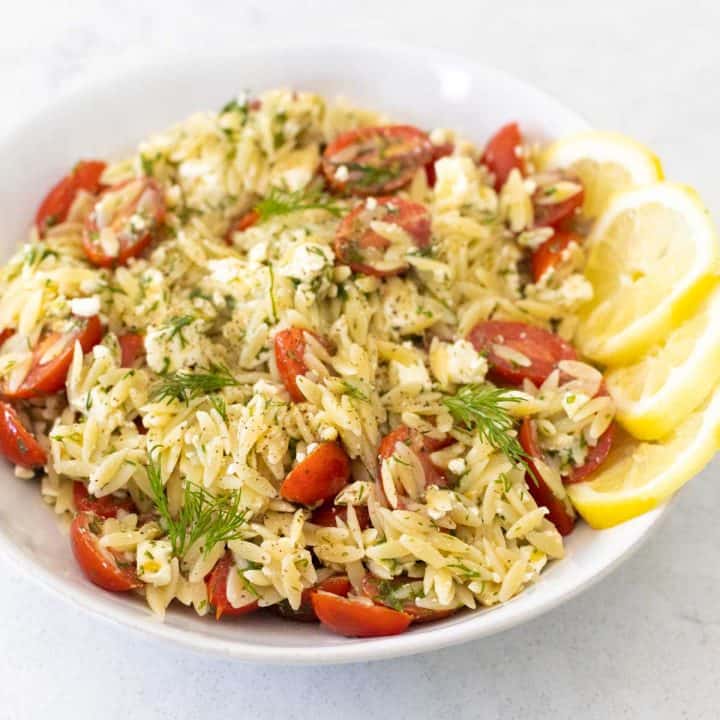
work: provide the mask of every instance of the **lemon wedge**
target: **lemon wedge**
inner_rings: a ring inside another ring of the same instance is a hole
[[[639,355],[667,336],[673,327],[692,314],[698,304],[709,291],[720,262],[720,252],[714,227],[699,197],[691,188],[674,183],[662,182],[630,190],[614,195],[608,208],[597,221],[587,240],[588,258],[585,273],[594,290],[594,297],[582,310],[576,340],[582,352],[593,360],[609,365],[633,364]]]
[[[610,527],[642,514],[661,504],[706,466],[720,446],[720,389],[716,388],[713,394],[703,407],[691,414],[674,432],[661,442],[655,443],[638,441],[623,433],[617,438],[611,451],[601,468],[588,481],[568,486],[567,490],[572,503],[585,520],[596,529]]]
[[[666,339],[634,364],[612,370],[606,376],[606,384],[616,404],[618,420],[634,437],[644,440],[657,440],[668,434],[698,407],[720,381],[720,284],[716,286],[695,314],[672,332]]]
[[[538,162],[540,170],[566,169],[577,175],[583,183],[585,194],[582,213],[586,218],[597,218],[607,206],[611,195],[616,192],[660,181],[664,176],[659,158],[643,145],[618,133],[598,131],[587,131],[565,137],[549,145],[540,156]]]

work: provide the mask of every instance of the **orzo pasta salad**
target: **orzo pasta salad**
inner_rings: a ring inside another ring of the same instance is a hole
[[[38,478],[45,501],[70,520],[71,550],[89,580],[108,591],[137,593],[161,616],[173,599],[218,619],[271,610],[291,620],[317,621],[343,636],[399,634],[415,623],[507,601],[537,579],[548,562],[563,557],[563,537],[572,532],[576,516],[565,490],[601,466],[613,442],[615,408],[598,369],[582,360],[572,343],[579,307],[593,295],[584,275],[583,184],[567,170],[536,171],[537,148],[525,141],[517,124],[506,124],[481,149],[450,130],[427,131],[308,93],[281,90],[231,101],[218,112],[201,113],[141,143],[137,151],[120,161],[82,160],[53,188],[39,207],[29,239],[0,271],[0,447],[20,477]]]

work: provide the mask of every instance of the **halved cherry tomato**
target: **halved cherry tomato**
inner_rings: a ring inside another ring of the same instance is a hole
[[[395,447],[398,442],[406,444],[418,458],[423,469],[425,478],[425,487],[432,485],[443,487],[447,486],[448,480],[443,470],[435,465],[430,458],[430,454],[453,443],[453,439],[438,440],[425,435],[404,425],[400,425],[382,438],[378,451],[379,460],[388,459],[395,453]]]
[[[31,468],[44,465],[47,461],[46,453],[31,433],[25,428],[16,411],[10,404],[0,401],[0,452],[13,463],[25,467]]]
[[[41,236],[51,227],[64,221],[79,191],[83,190],[95,194],[99,192],[101,188],[100,178],[106,166],[105,162],[92,160],[78,162],[69,174],[61,179],[50,191],[41,204],[36,213],[35,224]]]
[[[364,594],[376,603],[388,606],[386,594],[383,589],[391,591],[398,590],[408,583],[419,581],[408,578],[396,578],[392,580],[382,580],[370,574],[366,574],[363,578],[361,583]],[[455,609],[443,610],[433,610],[417,606],[413,600],[397,601],[402,603],[402,611],[410,616],[413,622],[419,623],[430,622],[448,617],[455,613]]]
[[[145,351],[144,344],[144,335],[137,333],[126,333],[118,336],[118,340],[121,352],[121,367],[128,368],[133,367],[137,359],[143,355]]]
[[[582,206],[584,201],[584,190],[579,179],[575,176],[560,172],[551,174],[549,178],[540,185],[533,195],[534,217],[534,226],[539,227],[549,226],[557,228],[561,226],[569,219],[573,217]],[[560,202],[553,203],[545,202],[553,184],[561,180],[568,180],[580,185],[580,191],[574,195]]]
[[[121,566],[111,552],[100,546],[97,535],[100,520],[95,514],[87,512],[81,512],[76,515],[71,525],[70,536],[72,551],[80,567],[91,582],[106,590],[114,592],[125,592],[142,586],[133,566]]]
[[[354,600],[323,592],[314,592],[311,597],[314,610],[321,623],[334,632],[347,637],[375,637],[399,634],[407,630],[412,618],[405,612],[397,611],[381,605],[370,605]]]
[[[348,131],[337,137],[324,151],[322,163],[323,172],[330,186],[337,191],[349,194],[369,196],[390,193],[408,184],[416,171],[432,159],[433,147],[426,133],[412,126],[395,125],[368,127]]]
[[[254,611],[258,608],[257,600],[240,607],[234,607],[227,598],[227,585],[229,573],[235,568],[232,554],[228,551],[216,564],[205,580],[209,602],[215,608],[217,621],[224,615],[233,616],[244,615]]]
[[[233,240],[233,235],[237,232],[241,232],[256,224],[260,218],[259,213],[255,210],[251,210],[236,218],[230,225],[225,236],[225,243],[232,246]]]
[[[280,488],[280,495],[286,500],[306,505],[310,505],[333,498],[348,482],[351,470],[349,456],[336,442],[326,442],[320,444],[289,472]]]
[[[142,178],[127,181],[107,189],[101,196],[86,220],[83,235],[83,249],[89,261],[99,267],[109,268],[125,265],[130,258],[137,257],[156,237],[165,218],[165,204],[161,188],[153,179]],[[115,245],[112,250],[107,245]]]
[[[293,327],[281,331],[276,334],[274,340],[274,353],[278,371],[289,394],[294,402],[302,402],[306,399],[297,385],[297,377],[307,374],[308,370],[304,358],[306,347],[304,333],[309,332],[322,344],[323,339],[310,331],[301,328]]]
[[[354,272],[383,277],[398,275],[408,270],[409,266],[403,256],[389,262],[386,253],[391,244],[389,240],[375,232],[369,225],[374,222],[378,221],[398,226],[410,236],[415,246],[421,249],[429,247],[431,240],[431,218],[428,209],[423,205],[394,197],[386,197],[361,202],[344,218],[338,227],[334,241],[334,250],[337,258],[341,263],[349,265]]]
[[[581,236],[572,232],[563,232],[559,231],[539,246],[533,253],[531,261],[531,269],[534,282],[538,283],[547,272],[559,264],[562,260],[564,251],[573,243],[580,244],[582,240]]]
[[[556,527],[559,533],[564,536],[570,534],[574,527],[575,519],[568,510],[564,502],[555,495],[544,480],[533,462],[531,458],[542,458],[542,454],[538,445],[534,424],[531,419],[525,418],[522,423],[519,435],[519,440],[528,458],[528,464],[532,470],[532,474],[528,472],[526,476],[526,482],[530,493],[539,507],[546,507],[549,512],[547,517]]]
[[[23,399],[55,393],[64,387],[74,351],[75,342],[79,341],[83,352],[88,353],[102,338],[102,326],[98,316],[93,316],[81,321],[77,329],[64,333],[53,332],[43,338],[34,349],[31,368],[23,382],[14,390],[8,390],[7,385],[0,389],[0,395],[10,399]]]
[[[517,123],[513,122],[500,128],[487,143],[482,160],[495,177],[495,189],[499,191],[505,183],[511,171],[516,168],[522,173],[524,169],[524,163],[519,151],[522,146],[523,138]]]
[[[337,527],[336,518],[340,518],[346,522],[347,520],[347,507],[334,505],[332,501],[329,501],[324,504],[313,511],[310,520],[314,524],[326,527]],[[366,506],[360,505],[354,507],[359,526],[363,530],[371,526],[369,512]]]
[[[73,484],[73,498],[75,506],[77,512],[90,512],[105,519],[110,518],[115,518],[120,510],[130,513],[138,512],[135,504],[130,496],[121,499],[113,495],[97,498],[89,495],[86,485],[76,480]]]
[[[571,484],[583,481],[599,467],[600,467],[607,457],[614,442],[615,428],[615,424],[611,423],[603,434],[598,439],[596,445],[589,447],[584,464],[573,469],[569,475],[563,478],[563,482],[567,484]]]
[[[282,601],[274,606],[279,614],[284,618],[302,622],[317,622],[318,618],[313,608],[312,601],[312,594],[318,590],[344,597],[348,595],[352,587],[347,576],[338,575],[330,577],[313,587],[303,590],[301,597],[301,602],[300,607],[295,611],[286,600]]]
[[[451,143],[444,143],[439,145],[433,145],[433,154],[430,162],[425,165],[425,170],[427,181],[429,187],[434,187],[436,182],[437,176],[436,178],[435,164],[438,160],[444,157],[449,156],[454,152],[454,145]]]
[[[0,333],[0,347],[11,337],[15,334],[15,330],[11,328],[4,328]]]
[[[576,360],[577,355],[573,347],[552,332],[520,322],[508,321],[485,321],[477,324],[471,331],[468,338],[478,352],[487,353],[490,369],[489,376],[494,382],[520,385],[526,377],[536,385],[542,384],[561,360]],[[527,357],[528,365],[518,363],[498,353],[497,347],[506,347]]]

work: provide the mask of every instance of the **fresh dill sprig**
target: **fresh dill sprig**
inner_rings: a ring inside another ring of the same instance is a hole
[[[170,319],[165,330],[171,340],[177,336],[179,339],[181,347],[185,348],[187,344],[187,340],[183,333],[183,329],[194,322],[196,318],[191,315],[185,315],[181,316],[175,316]]]
[[[469,384],[459,388],[455,395],[443,398],[443,402],[457,422],[461,423],[467,430],[475,430],[481,438],[497,450],[503,453],[512,463],[524,466],[529,473],[535,476],[527,461],[527,456],[514,432],[514,420],[505,407],[508,403],[519,402],[520,397],[512,391],[487,384]]]
[[[281,216],[301,211],[315,209],[323,210],[337,217],[342,214],[343,208],[335,199],[316,188],[308,187],[293,191],[288,191],[277,188],[273,188],[268,195],[255,206],[255,210],[259,215],[260,223],[274,217]]]
[[[247,518],[247,511],[240,508],[241,492],[215,496],[199,486],[189,482],[185,484],[182,505],[175,517],[171,512],[161,473],[160,463],[153,458],[151,453],[148,459],[147,472],[151,493],[151,498],[163,521],[174,555],[179,558],[183,557],[189,549],[199,541],[203,541],[202,552],[206,556],[217,543],[230,541],[240,537],[242,528]]]
[[[378,184],[382,184],[394,179],[397,175],[397,171],[386,167],[376,167],[353,162],[346,164],[347,169],[351,172],[361,173],[361,177],[356,181],[359,186],[366,187]]]
[[[180,370],[166,375],[152,388],[151,399],[155,401],[164,400],[168,402],[174,400],[187,404],[191,399],[216,392],[226,387],[236,387],[239,383],[225,366],[212,364],[205,370],[194,371]],[[224,416],[219,407],[211,400],[220,414]]]

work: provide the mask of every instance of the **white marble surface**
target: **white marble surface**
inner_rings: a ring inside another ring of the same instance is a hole
[[[332,668],[280,668],[235,664],[174,649],[83,615],[43,591],[0,559],[0,720],[112,718],[296,718],[305,717],[480,718],[718,718],[720,703],[720,525],[718,520],[720,462],[715,462],[683,492],[668,521],[634,557],[598,586],[554,612],[503,635],[453,649],[390,662]],[[22,121],[34,108],[94,67],[115,64],[138,52],[229,47],[236,43],[262,43],[264,38],[394,41],[452,49],[500,66],[546,89],[586,115],[597,126],[621,130],[646,141],[662,156],[668,176],[697,186],[716,219],[720,216],[720,186],[717,182],[720,116],[720,5],[711,0],[680,4],[673,0],[605,0],[601,3],[484,1],[403,2],[183,1],[5,0],[0,25],[1,132]],[[5,168],[5,186],[16,169]]]

